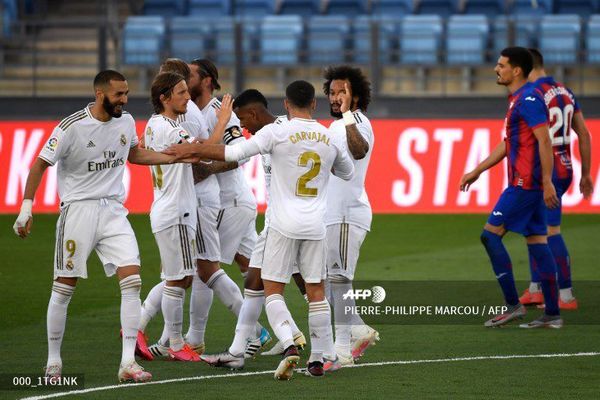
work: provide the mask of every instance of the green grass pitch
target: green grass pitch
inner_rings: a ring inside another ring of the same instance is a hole
[[[219,398],[223,399],[374,398],[440,399],[529,398],[598,399],[600,355],[583,357],[496,359],[372,366],[344,369],[318,380],[297,374],[290,382],[276,382],[270,374],[195,380],[185,382],[111,389],[75,396],[87,399],[154,399]],[[380,282],[385,287],[387,281],[433,280],[494,281],[493,272],[479,240],[479,234],[485,220],[484,215],[377,215],[362,250],[356,279]],[[0,312],[1,376],[39,373],[46,362],[46,308],[50,293],[56,215],[35,215],[32,236],[23,242],[12,233],[13,215],[2,215],[1,220]],[[561,330],[520,330],[514,325],[501,329],[485,329],[481,324],[411,325],[388,324],[376,325],[382,337],[380,343],[369,350],[360,363],[469,357],[591,352],[600,352],[600,324],[569,324],[569,314],[565,314],[565,327]],[[85,388],[115,385],[120,352],[119,329],[119,290],[116,278],[106,279],[96,256],[92,255],[88,263],[89,279],[80,281],[70,305],[63,348],[64,374],[85,374]],[[600,240],[600,215],[567,215],[563,222],[563,233],[573,260],[574,290],[586,281],[600,281],[600,264],[597,251]],[[137,236],[142,256],[142,300],[158,279],[158,254],[147,216],[135,215],[130,218]],[[235,324],[233,316],[215,298],[208,325],[207,352],[221,352],[231,341]],[[210,368],[205,363],[141,362],[154,376],[155,381],[186,377],[221,375],[229,371]],[[522,238],[509,234],[505,241],[511,255],[517,280],[528,280],[527,253]],[[291,285],[287,291],[288,304],[300,328],[307,333],[307,305]],[[247,362],[243,372],[269,371],[275,368],[278,358],[260,356]],[[35,389],[0,391],[0,399],[13,399],[53,393]],[[156,340],[162,329],[162,317],[157,317],[147,328],[151,341]],[[235,266],[225,270],[241,285],[241,276]],[[500,288],[491,285],[495,293],[500,303]],[[533,309],[528,318],[538,315],[539,311]],[[268,327],[264,312],[260,322]]]

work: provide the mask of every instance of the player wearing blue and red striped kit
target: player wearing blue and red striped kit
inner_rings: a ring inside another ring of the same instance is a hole
[[[527,324],[519,325],[525,328],[550,327],[559,329],[563,325],[558,306],[558,288],[556,280],[556,264],[547,242],[546,207],[555,208],[559,202],[552,181],[552,170],[553,158],[548,126],[548,112],[541,93],[527,78],[532,69],[533,59],[527,49],[520,47],[509,47],[502,51],[495,68],[497,83],[510,89],[509,106],[505,121],[506,139],[495,148],[490,155],[473,170],[462,177],[459,188],[465,192],[480,174],[498,163],[507,156],[508,164],[508,186],[501,195],[482,232],[481,239],[490,259],[497,279],[503,292],[506,304],[506,311],[486,322],[484,326],[491,327],[498,326],[525,315],[527,310],[519,301],[514,279],[510,257],[502,241],[503,236],[509,231],[522,234],[526,239],[529,253],[539,267],[541,284],[546,308],[543,316]]]
[[[552,180],[559,199],[568,190],[573,178],[573,168],[571,158],[571,129],[578,135],[579,150],[581,155],[581,175],[580,190],[585,198],[591,196],[593,189],[593,182],[590,174],[591,154],[591,148],[590,135],[586,127],[580,107],[574,95],[569,89],[545,73],[542,54],[537,49],[529,49],[533,59],[533,69],[529,76],[529,80],[541,91],[550,117],[550,135],[554,157],[554,167]],[[577,309],[578,304],[572,293],[570,257],[560,230],[562,211],[562,203],[556,208],[547,210],[548,242],[558,267],[558,280],[560,292],[559,305],[560,309]],[[520,298],[522,305],[543,303],[540,287],[539,271],[534,260],[530,260],[531,278],[531,285]]]

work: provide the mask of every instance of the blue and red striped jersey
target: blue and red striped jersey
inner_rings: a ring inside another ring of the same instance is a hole
[[[505,120],[505,126],[508,166],[508,185],[521,187],[525,189],[542,189],[542,174],[538,142],[533,132],[536,128],[548,124],[548,110],[545,105],[542,94],[532,83],[526,83],[509,97],[509,107]]]
[[[553,149],[554,158],[553,181],[557,180],[572,179],[573,170],[572,167],[570,143],[571,143],[571,126],[573,114],[581,111],[578,103],[575,97],[571,91],[561,83],[555,81],[553,77],[548,76],[538,79],[534,84],[542,93],[544,100],[549,112],[549,128]]]

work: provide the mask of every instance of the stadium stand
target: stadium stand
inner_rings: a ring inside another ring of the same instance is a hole
[[[588,24],[586,37],[587,49],[587,54],[586,61],[589,63],[600,64],[600,15],[592,15],[590,19]]]
[[[372,45],[372,24],[377,24],[378,44],[377,49],[379,53],[378,59],[380,63],[388,64],[397,62],[399,29],[399,19],[389,16],[373,17],[361,16],[354,19],[353,28],[353,62],[365,65],[371,63]]]
[[[460,0],[421,0],[416,3],[415,13],[426,15],[435,14],[444,17],[448,17],[453,14],[458,13]]]
[[[17,19],[18,15],[17,3],[16,0],[2,0],[1,7],[1,27],[0,31],[3,37],[9,37],[11,32],[11,26],[13,22]]]
[[[559,14],[577,14],[581,17],[586,18],[591,15],[600,12],[600,0],[555,0],[555,12]]]
[[[187,13],[187,0],[144,0],[144,14],[149,15],[157,15],[165,17],[184,15]]]
[[[279,14],[288,15],[299,15],[303,17],[309,17],[313,15],[317,15],[320,13],[321,1],[319,0],[281,0],[279,8],[277,11]]]
[[[543,17],[540,27],[540,39],[539,44],[540,50],[544,56],[545,62],[549,64],[564,64],[571,65],[577,62],[580,46],[581,23],[578,15],[548,15]]]
[[[464,7],[462,10],[465,14],[484,15],[489,18],[493,18],[501,15],[505,13],[505,1],[501,0],[468,0],[464,3]]]
[[[269,16],[265,17],[261,24],[260,35],[260,46],[261,50],[260,59],[261,63],[265,65],[286,65],[290,66],[295,65],[299,62],[300,56],[300,46],[302,38],[303,28],[303,23],[300,16],[287,15],[285,16]]]
[[[414,5],[413,0],[373,0],[371,3],[371,12],[373,15],[400,17],[409,14],[413,12]]]
[[[401,25],[400,40],[400,62],[404,64],[435,65],[439,62],[439,56],[441,48],[441,36],[443,31],[442,18],[438,15],[409,15],[404,18]]]
[[[452,15],[448,21],[446,39],[446,60],[449,65],[479,65],[484,63],[485,59],[485,51],[487,44],[489,32],[489,28],[487,18],[482,15]]]
[[[348,35],[350,31],[350,19],[344,16],[315,16],[308,21],[307,30],[307,56],[306,61],[312,64],[319,64],[342,63],[346,61],[346,50],[348,47]]]
[[[553,0],[507,0],[508,11],[510,14],[524,16],[524,15],[533,16],[531,15],[541,16],[547,14],[551,14],[553,11]]]
[[[231,2],[232,12],[233,15],[246,16],[261,17],[274,14],[275,10],[274,6],[276,2],[273,0],[236,0]]]
[[[220,64],[227,65],[232,65],[235,61],[235,22],[239,23],[242,31],[242,50],[244,63],[255,64],[257,56],[254,51],[258,46],[258,37],[260,26],[255,16],[250,20],[226,16],[217,18],[213,27],[215,35],[215,53],[213,59]]]
[[[164,18],[160,16],[133,16],[128,18],[123,31],[123,60],[126,65],[138,65],[155,66],[159,64],[161,60],[165,35],[165,25]]]
[[[325,0],[325,13],[332,15],[340,15],[354,17],[360,15],[364,15],[368,13],[369,5],[369,0]]]
[[[190,60],[197,57],[206,57],[209,52],[211,35],[214,28],[210,19],[203,17],[193,16],[191,17],[178,17],[172,18],[170,24],[169,47],[171,56],[186,60]]]
[[[223,16],[231,14],[231,4],[229,0],[189,0],[188,9],[189,15],[210,16]]]

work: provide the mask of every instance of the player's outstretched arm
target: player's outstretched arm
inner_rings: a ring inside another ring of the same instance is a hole
[[[169,155],[143,148],[138,147],[134,147],[130,149],[128,157],[128,161],[133,164],[146,165],[150,165],[171,164],[175,162],[187,162],[183,159],[177,161],[174,156]]]
[[[205,142],[207,144],[218,144],[222,143],[224,134],[228,123],[231,118],[232,111],[233,97],[229,94],[225,94],[222,99],[220,108],[217,112],[217,123],[214,128],[209,137]]]
[[[350,109],[352,102],[352,93],[347,83],[344,83],[345,91],[339,94],[339,99],[341,103],[340,110],[342,112],[344,121],[349,152],[350,152],[354,159],[359,160],[365,157],[369,149],[369,144],[360,133],[353,115]]]
[[[480,174],[491,168],[503,160],[506,155],[506,143],[502,140],[492,151],[489,156],[485,159],[473,170],[467,173],[461,178],[460,183],[460,191],[468,191],[469,187],[479,178]]]
[[[580,111],[574,114],[572,121],[572,127],[578,136],[578,142],[581,159],[581,179],[579,187],[581,192],[584,196],[584,198],[589,198],[593,192],[593,181],[591,177],[591,136],[586,126],[583,115]]]
[[[45,161],[40,158],[37,158],[31,168],[26,182],[23,203],[22,201],[21,209],[13,228],[17,235],[22,238],[26,238],[30,232],[33,223],[32,214],[32,206],[35,195],[45,171],[50,165]]]
[[[204,162],[201,162],[193,165],[194,180],[196,184],[197,183],[205,179],[209,176],[213,174],[224,172],[235,169],[239,166],[237,162],[232,162],[214,161],[208,163]]]
[[[555,208],[559,206],[559,200],[557,196],[555,188],[552,182],[553,158],[553,152],[547,124],[532,130],[538,142],[539,153],[542,171],[542,177],[544,196],[544,202],[548,208]]]

